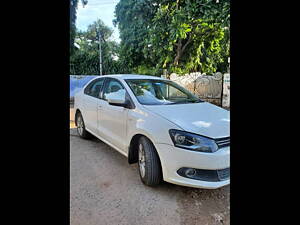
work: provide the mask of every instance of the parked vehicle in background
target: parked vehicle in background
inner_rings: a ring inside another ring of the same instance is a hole
[[[230,157],[229,111],[201,100],[182,87],[169,80],[151,76],[141,75],[107,75],[96,77],[85,85],[83,89],[75,94],[74,108],[75,112],[75,122],[78,133],[82,138],[89,138],[92,134],[112,147],[128,158],[129,163],[138,163],[140,177],[143,183],[150,186],[159,184],[162,180],[179,185],[211,189],[218,188],[230,183],[229,155]]]

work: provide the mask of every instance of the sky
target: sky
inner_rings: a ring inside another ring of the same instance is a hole
[[[81,0],[79,0],[79,2],[77,12],[77,16],[76,25],[77,29],[84,31],[86,30],[88,26],[98,19],[101,19],[104,23],[104,24],[113,29],[113,40],[120,42],[118,28],[113,26],[114,13],[115,7],[119,0],[88,0],[88,1],[87,5],[83,7],[81,3]]]

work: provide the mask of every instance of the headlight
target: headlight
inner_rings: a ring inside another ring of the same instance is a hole
[[[212,153],[218,150],[218,147],[214,140],[209,138],[194,134],[190,133],[184,131],[171,129],[169,132],[172,140],[175,146],[178,147],[190,150],[203,152],[207,152]]]

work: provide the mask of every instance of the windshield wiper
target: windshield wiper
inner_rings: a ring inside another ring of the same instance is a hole
[[[169,103],[167,104],[183,104],[192,103],[196,103],[205,102],[199,99],[186,99],[181,101]]]
[[[195,100],[191,100],[190,102],[195,103],[205,102],[203,100],[199,99],[193,99]]]

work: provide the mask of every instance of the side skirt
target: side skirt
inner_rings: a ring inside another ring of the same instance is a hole
[[[86,128],[86,130],[102,141],[108,145],[113,148],[126,157],[128,157],[128,155],[123,151],[108,141],[98,135]]]

